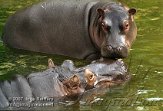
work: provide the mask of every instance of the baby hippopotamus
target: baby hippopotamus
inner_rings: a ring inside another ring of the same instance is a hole
[[[84,93],[85,91],[89,91],[89,89],[101,87],[111,87],[111,86],[123,83],[128,79],[127,69],[123,62],[124,61],[116,60],[117,61],[111,60],[97,61],[83,67],[76,68],[74,65],[73,61],[69,60],[65,60],[61,66],[56,66],[50,58],[48,61],[48,69],[42,72],[33,73],[27,76],[26,78],[22,76],[18,75],[10,81],[5,80],[7,81],[0,82],[0,109],[5,108],[9,106],[14,108],[14,105],[18,103],[19,104],[20,102],[24,104],[29,103],[36,103],[47,102],[46,100],[50,98],[52,99],[52,102],[56,102],[59,99],[66,97],[77,96]]]
[[[5,108],[9,106],[14,108],[18,106],[14,106],[17,104],[17,105],[21,103],[22,104],[34,103],[45,102],[49,98],[53,99],[52,100],[51,102],[56,101],[62,97],[69,96],[77,95],[83,93],[85,89],[84,88],[81,84],[80,77],[72,72],[69,68],[71,68],[69,66],[65,64],[67,62],[65,62],[60,66],[56,66],[50,58],[48,61],[48,69],[42,72],[33,73],[27,76],[26,78],[20,75],[16,75],[12,80],[1,81],[0,84],[0,109]],[[87,74],[85,74],[85,76],[86,78]],[[66,65],[67,67],[67,68],[65,67]],[[23,107],[25,105],[21,106]]]

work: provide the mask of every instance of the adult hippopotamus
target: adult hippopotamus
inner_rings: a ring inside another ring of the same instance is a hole
[[[98,0],[48,0],[18,11],[8,19],[4,29],[3,35],[3,39],[4,43],[11,47],[15,48],[51,54],[56,54],[68,56],[81,59],[96,59],[102,56],[109,58],[123,58],[127,57],[130,48],[132,43],[136,37],[137,29],[133,17],[136,12],[135,8],[127,8],[127,7],[115,2]]]

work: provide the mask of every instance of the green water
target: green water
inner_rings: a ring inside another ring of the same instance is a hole
[[[92,111],[97,110],[112,111],[127,111],[125,110],[132,111],[163,111],[163,1],[161,0],[118,0],[124,3],[131,7],[135,7],[137,9],[137,13],[135,17],[136,22],[138,27],[138,34],[137,39],[133,45],[129,57],[125,60],[129,67],[132,77],[131,81],[124,87],[115,91],[108,91],[105,95],[97,96],[94,100],[100,99],[99,101],[91,104],[85,104],[65,106],[58,106],[53,109],[60,110],[88,110]],[[23,51],[19,51],[7,48],[0,39],[0,79],[9,79],[12,75],[17,74],[27,75],[32,72],[41,71],[47,68],[47,59],[52,57],[57,65],[61,64],[63,60],[68,59],[73,59],[71,58],[58,56],[41,54],[37,53],[31,53]],[[38,2],[42,0],[0,0],[0,36],[2,33],[3,27],[8,17],[14,13],[15,11],[28,6]],[[88,62],[74,59],[76,66],[82,66]],[[113,104],[117,99],[129,101],[129,102],[123,105],[119,102]],[[148,101],[151,99],[152,101]],[[112,103],[110,102],[112,99]]]

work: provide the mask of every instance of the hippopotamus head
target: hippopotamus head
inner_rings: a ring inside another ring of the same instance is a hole
[[[93,88],[96,87],[94,88],[101,87],[110,87],[124,83],[124,81],[125,81],[129,80],[130,76],[128,74],[122,75],[124,74],[114,74],[110,75],[110,74],[99,75],[94,72],[93,72],[88,69],[86,69],[85,72],[85,74],[84,74],[86,78],[87,85],[88,86],[84,88],[87,89],[85,90]]]
[[[97,35],[94,40],[96,44],[101,50],[101,55],[104,57],[116,59],[117,58],[124,58],[128,56],[128,53],[132,43],[136,37],[137,31],[137,29],[134,21],[133,16],[136,12],[137,11],[133,8],[129,9],[128,8],[115,3],[109,3],[111,4],[107,4],[100,8],[97,8],[97,23],[93,25],[96,27],[96,32],[94,32],[94,35]]]
[[[81,86],[80,77],[79,79],[78,75],[75,74],[71,75],[71,77],[66,78],[65,77],[63,81],[61,81],[63,85],[59,85],[61,86],[57,88],[63,89],[62,92],[63,93],[64,91],[64,95],[76,95],[81,93],[84,92],[84,88]],[[69,68],[69,65],[70,67],[72,63],[73,65],[72,61],[68,60],[64,61],[64,62],[60,68]],[[48,59],[48,68],[51,69],[49,68],[54,68],[55,71],[55,67],[57,67],[54,63],[52,59]],[[58,78],[56,79],[60,80],[60,76],[58,76]],[[64,72],[60,72],[59,75],[61,75],[63,74],[60,74]],[[64,76],[66,76],[65,74]]]
[[[85,80],[87,84],[89,90],[90,89],[96,87],[110,87],[112,86],[121,84],[127,82],[129,79],[130,81],[130,75],[129,73],[126,65],[121,59],[115,60],[103,58],[99,59],[101,60],[94,61],[90,64],[88,66],[84,67],[85,71],[84,72]]]

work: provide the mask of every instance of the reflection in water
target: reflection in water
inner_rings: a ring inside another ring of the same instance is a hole
[[[128,6],[137,8],[137,14],[135,18],[137,23],[138,29],[138,34],[137,39],[133,46],[129,57],[126,61],[132,74],[132,78],[130,82],[126,86],[121,89],[117,89],[116,91],[108,91],[106,95],[101,96],[94,98],[94,103],[91,105],[84,105],[64,106],[60,105],[55,107],[55,109],[62,110],[75,110],[79,109],[84,110],[109,110],[120,111],[133,110],[131,111],[144,110],[150,111],[153,110],[160,111],[162,106],[163,106],[162,102],[163,94],[163,85],[159,84],[163,82],[163,68],[162,70],[163,64],[163,44],[162,46],[163,40],[163,20],[162,22],[163,16],[163,8],[161,0],[123,0],[124,3],[130,5]],[[71,58],[57,56],[34,53],[32,53],[21,51],[14,51],[8,48],[3,45],[2,41],[0,41],[0,75],[0,79],[6,79],[10,76],[14,74],[27,74],[38,71],[46,69],[47,58],[53,58],[56,64],[60,64],[64,59],[69,59]],[[2,30],[7,18],[8,17],[17,10],[21,8],[25,7],[31,4],[41,1],[42,0],[28,0],[24,1],[20,0],[0,0],[0,35],[2,34]],[[92,105],[97,102],[106,100],[110,100],[114,98],[121,97],[130,99],[131,95],[136,98],[136,95],[139,95],[139,98],[150,100],[157,100],[161,103],[158,105],[154,105],[150,107],[146,107],[142,105],[129,107],[125,106],[111,106],[107,107],[109,103],[103,103],[103,105]],[[86,64],[88,62],[80,61],[75,59],[75,64],[79,66]]]

